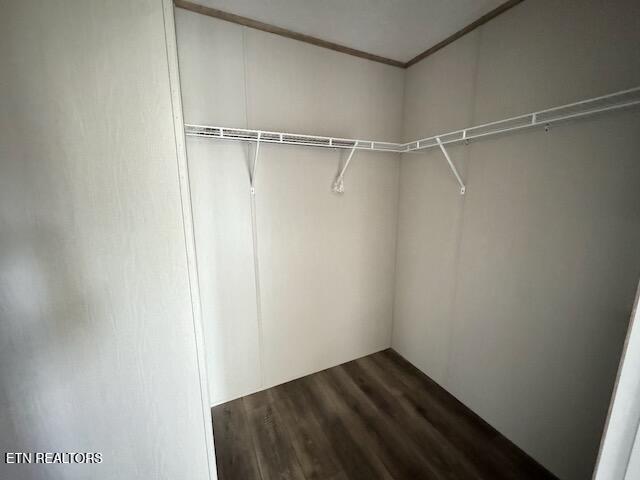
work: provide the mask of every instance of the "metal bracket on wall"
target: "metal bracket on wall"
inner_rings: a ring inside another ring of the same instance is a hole
[[[352,159],[356,149],[355,147],[351,149],[347,159],[344,165],[339,173],[336,178],[332,186],[332,192],[340,194],[344,193],[344,187],[343,178],[346,171]]]
[[[436,141],[447,161],[451,170],[460,186],[460,195],[464,195],[466,191],[466,187],[460,176],[447,151],[440,138],[441,137],[436,137]]]
[[[255,195],[255,185],[256,171],[259,157],[260,141],[261,133],[258,134],[254,156],[253,166],[250,170],[250,191],[252,195]]]

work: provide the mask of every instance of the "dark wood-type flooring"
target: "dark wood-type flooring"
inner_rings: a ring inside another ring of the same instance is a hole
[[[283,479],[294,480],[456,479],[519,480],[556,478],[443,389],[392,350],[386,350],[294,381],[214,407],[212,413],[219,480]]]

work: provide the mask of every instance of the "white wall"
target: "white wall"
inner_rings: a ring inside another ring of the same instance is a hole
[[[640,426],[637,430],[635,440],[630,454],[626,472],[624,480],[632,480],[637,479],[640,475]]]
[[[637,292],[634,310],[631,320],[619,369],[613,398],[611,403],[606,427],[599,454],[594,480],[631,480],[637,478],[640,473],[640,307],[640,287]]]
[[[640,147],[640,113],[634,111],[558,126],[549,131],[527,131],[449,149],[469,187],[462,197],[441,153],[407,154],[402,158],[398,240],[397,282],[392,346],[562,479],[588,479],[593,467],[640,270],[640,256],[636,247],[640,240],[640,165],[637,152]],[[543,0],[523,3],[408,70],[405,93],[405,139],[426,136],[640,85],[639,29],[640,5],[632,0],[615,2]]]
[[[247,161],[252,151],[239,144],[189,138],[188,153],[192,179],[196,237],[212,402],[219,403],[389,347],[393,304],[399,160],[395,154],[357,152],[345,178],[346,193],[341,197],[331,193],[331,185],[345,152],[269,145],[261,146],[255,197],[261,316],[257,310]],[[185,122],[394,141],[401,136],[403,71],[178,9],[176,15]]]
[[[0,450],[4,452],[100,452],[104,461],[98,465],[8,465],[0,461],[0,477],[15,479],[63,478],[68,479],[144,479],[209,478],[203,406],[199,381],[179,187],[162,0],[128,2],[74,2],[52,1],[2,2],[0,21],[1,94],[0,101]]]

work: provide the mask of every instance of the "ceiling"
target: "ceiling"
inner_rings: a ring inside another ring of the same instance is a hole
[[[505,0],[193,0],[199,4],[239,15],[391,59],[406,62],[502,4]]]

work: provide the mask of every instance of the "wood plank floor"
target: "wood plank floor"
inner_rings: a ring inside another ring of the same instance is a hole
[[[517,480],[556,478],[430,379],[392,350],[387,350],[248,396],[214,407],[212,411],[219,480],[283,479],[292,480],[458,479]]]

